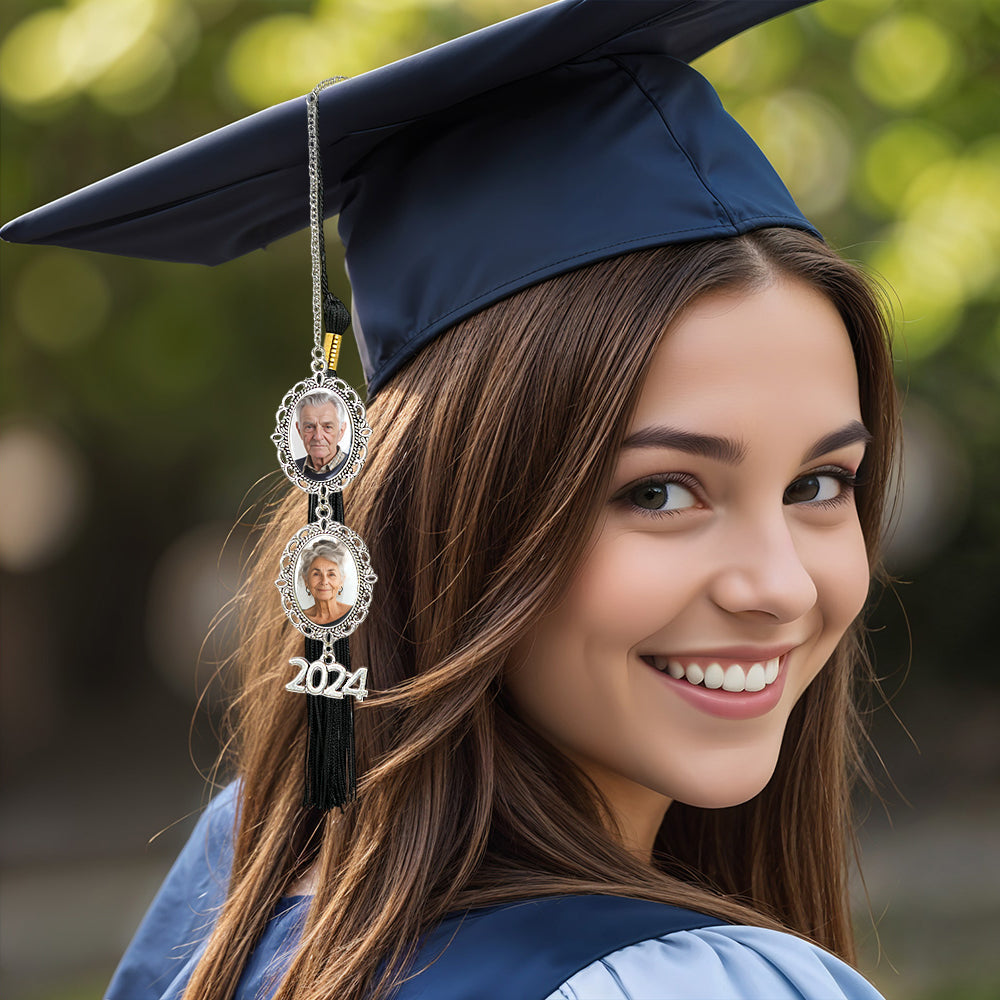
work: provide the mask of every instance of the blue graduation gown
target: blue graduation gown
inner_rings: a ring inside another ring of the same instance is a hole
[[[879,995],[863,978],[831,954],[794,936],[758,928],[721,924],[719,919],[658,903],[605,896],[568,896],[527,901],[454,916],[429,934],[412,968],[422,971],[399,988],[393,1000],[631,1000],[880,1000]],[[151,905],[109,986],[105,1000],[179,1000],[225,896],[232,856],[232,835],[237,807],[237,785],[231,785],[210,804]],[[235,1000],[268,1000],[296,949],[309,904],[309,897],[291,897],[280,901],[239,983]]]

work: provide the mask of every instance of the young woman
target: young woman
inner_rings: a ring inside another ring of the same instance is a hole
[[[237,779],[211,805],[153,905],[112,983],[110,998],[222,998],[605,997],[877,997],[855,972],[848,908],[849,787],[859,765],[852,691],[865,673],[860,615],[877,565],[880,529],[897,429],[886,317],[875,289],[810,230],[755,147],[711,103],[710,88],[686,67],[660,55],[662,29],[688,32],[688,3],[562,4],[487,37],[496,62],[508,60],[513,38],[531,58],[504,82],[378,136],[379,144],[345,170],[337,203],[355,295],[356,328],[370,376],[371,455],[346,494],[351,526],[367,543],[380,580],[370,615],[352,636],[351,656],[370,667],[376,691],[357,712],[359,799],[338,812],[303,806],[306,704],[285,690],[289,661],[303,645],[274,600],[273,569],[304,514],[297,489],[268,513],[246,588],[232,764]],[[721,4],[728,33],[792,4]],[[554,55],[543,71],[523,33],[541,24]],[[454,167],[454,149],[475,150],[476,169]],[[589,29],[598,23],[609,41],[597,55]],[[424,231],[429,191],[441,225]],[[431,54],[435,87],[449,60]],[[473,42],[456,65],[479,66]]]
[[[283,691],[284,665],[298,646],[274,605],[268,572],[301,517],[301,497],[292,494],[270,517],[247,594],[244,695],[237,707],[238,787],[222,795],[171,880],[187,896],[155,904],[152,913],[189,906],[170,943],[187,947],[207,920],[215,927],[193,970],[175,957],[176,972],[192,975],[184,997],[226,997],[289,970],[276,997],[377,996],[420,938],[452,913],[550,895],[607,894],[676,904],[735,924],[634,945],[570,980],[567,997],[869,996],[868,988],[826,953],[774,930],[794,931],[849,961],[853,954],[847,899],[850,779],[858,766],[851,690],[863,674],[859,615],[875,562],[896,419],[884,316],[868,282],[811,235],[787,229],[766,229],[736,238],[656,248],[608,260],[531,287],[455,326],[382,390],[369,411],[378,445],[350,496],[381,577],[382,603],[357,633],[359,660],[378,666],[382,694],[359,713],[360,796],[343,814],[314,815],[302,808],[303,707]],[[133,948],[170,953],[146,932]]]

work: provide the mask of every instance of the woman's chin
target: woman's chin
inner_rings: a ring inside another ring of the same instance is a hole
[[[700,761],[700,765],[673,783],[673,800],[694,807],[706,809],[720,809],[732,807],[745,803],[760,793],[771,779],[777,762],[777,753],[763,757],[742,753],[726,753],[722,751],[709,755],[709,759]]]

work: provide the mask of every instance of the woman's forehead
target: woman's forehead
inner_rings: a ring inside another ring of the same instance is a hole
[[[857,372],[849,336],[837,309],[823,294],[798,281],[779,281],[757,291],[716,293],[701,297],[686,310],[664,336],[653,357],[631,426],[633,431],[647,424],[694,421],[704,431],[734,425],[751,428],[764,416],[806,422],[810,417],[839,426],[860,415]]]
[[[320,555],[315,557],[314,557],[310,565],[311,569],[322,569],[330,567],[337,568],[337,562],[325,556]]]

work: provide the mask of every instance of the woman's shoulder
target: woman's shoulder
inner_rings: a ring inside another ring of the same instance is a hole
[[[186,914],[194,907],[214,916],[214,911],[221,903],[227,892],[233,854],[233,839],[240,801],[240,784],[234,781],[213,797],[204,809],[187,841],[177,857],[152,905],[151,909],[173,905]]]
[[[424,1000],[428,997],[546,997],[550,1000],[879,1000],[879,994],[858,974],[825,950],[789,934],[753,927],[729,925],[712,916],[650,900],[613,896],[581,894],[527,899],[453,915],[428,933],[411,967],[418,972],[405,980],[394,1000]]]
[[[592,962],[569,978],[548,1000],[738,1000],[880,1000],[880,995],[859,973],[825,950],[791,934],[750,926],[722,925],[675,932],[629,945]]]
[[[186,843],[177,857],[166,879],[159,895],[189,897],[193,891],[199,899],[210,900],[212,906],[217,905],[226,894],[232,861],[233,837],[240,803],[240,784],[234,781],[213,797],[203,811]]]
[[[240,783],[234,780],[212,798],[203,811],[192,833],[178,857],[171,875],[207,876],[227,888],[232,859],[233,839],[240,803]]]

